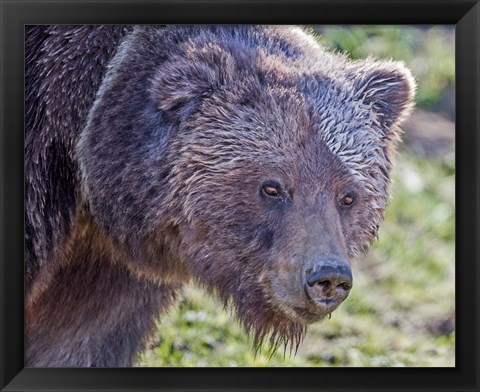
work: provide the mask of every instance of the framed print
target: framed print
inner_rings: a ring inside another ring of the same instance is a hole
[[[478,182],[480,6],[477,1],[359,2],[134,2],[113,0],[102,2],[2,2],[1,236],[1,386],[2,390],[435,390],[478,391]]]

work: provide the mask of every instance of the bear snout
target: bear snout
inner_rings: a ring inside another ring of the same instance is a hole
[[[304,258],[296,258],[284,260],[275,264],[275,268],[261,278],[262,283],[270,296],[275,309],[280,309],[289,318],[303,324],[308,324],[320,321],[334,311],[348,296],[353,284],[352,273],[348,261],[342,258],[324,257],[313,257],[310,262],[306,262]]]
[[[313,268],[309,269],[305,275],[304,289],[310,304],[322,311],[328,313],[333,310],[342,302],[346,299],[352,287],[353,283],[352,273],[349,265],[347,261],[339,260],[331,260],[325,261],[323,260],[316,263]]]

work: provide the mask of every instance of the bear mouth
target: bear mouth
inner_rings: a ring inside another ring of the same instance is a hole
[[[294,307],[293,309],[297,315],[300,320],[302,320],[303,323],[308,324],[319,322],[323,320],[328,316],[334,311],[334,309],[328,312],[315,312],[307,308],[299,307]]]
[[[305,325],[320,322],[332,313],[338,306],[338,304],[333,306],[327,303],[317,302],[313,304],[307,302],[306,304],[296,305],[283,301],[277,298],[276,305],[276,309],[293,322],[299,323]]]
[[[285,290],[283,286],[278,283],[277,277],[273,274],[263,275],[262,283],[267,289],[267,295],[270,299],[268,302],[272,304],[275,312],[283,314],[290,321],[306,325],[322,321],[324,319],[337,309],[342,302],[335,298],[331,297],[326,297],[314,299],[310,298],[306,290],[305,285],[303,285],[303,289],[295,290]]]

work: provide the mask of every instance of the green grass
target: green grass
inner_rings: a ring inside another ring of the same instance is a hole
[[[171,309],[158,325],[158,331],[149,350],[142,357],[139,366],[371,366],[455,366],[455,333],[445,326],[454,315],[454,169],[452,157],[425,160],[404,152],[398,158],[394,173],[393,197],[377,242],[367,256],[355,262],[353,267],[355,284],[351,294],[331,318],[311,327],[296,356],[283,355],[282,349],[270,358],[266,348],[255,357],[250,340],[229,312],[224,310],[219,302],[192,286],[186,287],[184,298],[178,307]]]
[[[418,84],[416,100],[418,107],[433,109],[439,103],[445,90],[453,88],[455,80],[454,35],[451,29],[447,27],[438,26],[427,28],[421,28],[413,26],[353,26],[349,27],[329,26],[322,29],[319,41],[330,49],[346,52],[351,59],[362,59],[371,56],[378,58],[388,58],[404,61],[412,71]]]

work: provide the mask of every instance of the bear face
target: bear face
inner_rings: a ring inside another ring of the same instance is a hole
[[[324,319],[345,299],[352,285],[350,262],[374,240],[389,197],[389,174],[398,137],[398,125],[410,110],[414,91],[413,78],[401,64],[390,62],[350,62],[343,56],[326,52],[309,36],[299,29],[281,27],[216,26],[206,27],[137,28],[121,46],[101,87],[77,146],[85,202],[102,229],[123,249],[134,268],[143,269],[150,278],[160,281],[193,278],[218,295],[227,304],[231,301],[246,329],[253,333],[256,345],[268,336],[273,344],[286,343],[298,344],[308,323]]]

